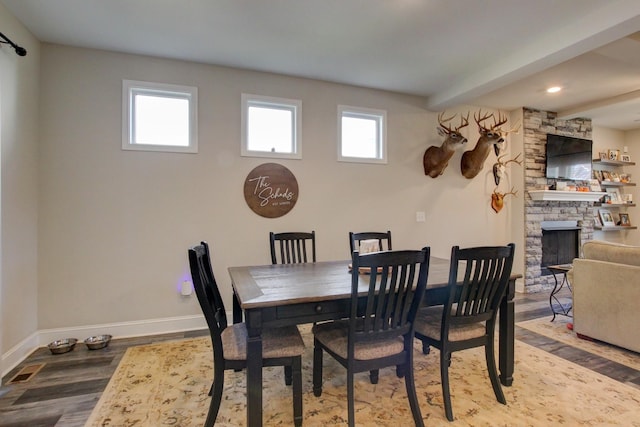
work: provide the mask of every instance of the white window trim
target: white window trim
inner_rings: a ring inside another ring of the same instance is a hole
[[[197,87],[130,80],[123,80],[122,93],[122,150],[149,151],[187,153],[198,153],[198,128],[197,124],[198,106]],[[133,126],[132,117],[132,99],[131,95],[132,91],[137,91],[143,93],[173,96],[183,99],[187,99],[189,104],[189,145],[185,147],[181,146],[142,144],[135,144],[132,140],[132,130]]]
[[[246,157],[278,158],[285,159],[302,159],[302,101],[294,99],[290,99],[248,94],[243,93],[241,97],[241,156]],[[293,112],[293,124],[292,135],[293,153],[272,152],[248,150],[248,109],[250,104],[267,106],[271,105],[278,108],[286,108]]]
[[[337,149],[338,161],[345,162],[383,164],[388,164],[387,156],[386,125],[387,119],[385,110],[374,109],[343,105],[338,105],[337,122]],[[378,126],[378,145],[377,150],[379,154],[380,158],[347,157],[342,155],[342,119],[346,112],[350,116],[360,116],[364,118],[375,119]]]

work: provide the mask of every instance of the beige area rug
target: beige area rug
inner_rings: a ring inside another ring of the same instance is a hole
[[[640,371],[640,354],[635,352],[602,342],[596,341],[591,341],[579,338],[575,332],[567,328],[567,324],[571,322],[572,318],[562,317],[557,317],[552,323],[549,318],[541,318],[517,323],[517,325],[524,328],[555,340],[608,359]]]
[[[496,401],[486,370],[482,348],[455,353],[450,370],[451,391],[455,422],[449,423],[445,418],[440,384],[438,353],[435,349],[428,355],[421,355],[420,344],[415,342],[415,371],[418,395],[425,424],[433,426],[640,426],[640,391],[517,341],[514,383],[513,387],[503,387],[508,405],[502,405]],[[208,393],[212,376],[212,354],[208,337],[129,348],[90,417],[85,427],[112,426],[124,427],[203,426],[209,403]],[[370,385],[367,372],[356,377],[356,425],[361,426],[408,426],[413,424],[403,379],[396,378],[394,367],[381,370],[379,385]],[[307,351],[303,358],[304,426],[346,425],[346,371],[325,354],[323,395],[318,399],[312,393],[312,338],[306,326],[303,330]],[[292,426],[292,389],[284,385],[282,368],[264,368],[264,426]],[[216,426],[246,426],[246,401],[245,372],[227,371],[221,407]]]

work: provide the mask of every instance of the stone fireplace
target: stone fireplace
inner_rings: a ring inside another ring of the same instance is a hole
[[[553,275],[546,274],[547,270],[543,265],[561,264],[570,262],[571,254],[578,254],[583,243],[593,239],[594,222],[593,217],[593,202],[583,201],[552,201],[532,200],[529,194],[525,192],[524,210],[525,224],[525,265],[524,292],[546,291],[554,286]],[[548,180],[545,175],[546,134],[551,133],[587,139],[591,139],[592,126],[590,119],[580,119],[564,120],[558,119],[556,113],[524,108],[523,113],[525,190],[542,190],[545,186],[554,184],[553,180]],[[548,243],[555,240],[566,246],[561,248],[556,247],[543,254],[543,239]],[[554,235],[553,224],[561,224],[560,228],[569,228],[574,230],[555,230],[556,237],[550,237]]]

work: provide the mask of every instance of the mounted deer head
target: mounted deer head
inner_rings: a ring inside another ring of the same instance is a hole
[[[469,179],[473,178],[483,169],[484,163],[490,151],[491,146],[504,142],[504,136],[509,133],[516,130],[504,131],[500,128],[508,121],[507,117],[500,114],[497,120],[493,114],[487,114],[483,115],[479,110],[477,118],[474,112],[474,119],[477,125],[480,136],[475,146],[472,150],[464,152],[461,161],[461,171],[464,176]],[[481,124],[490,118],[493,118],[493,124],[490,128]]]
[[[503,175],[506,165],[512,162],[519,164],[517,165],[522,165],[523,160],[518,160],[520,153],[513,159],[504,162],[503,163],[501,159],[505,156],[499,156],[496,163],[494,163],[493,167],[493,171],[494,179],[496,186],[498,186]]]
[[[518,123],[515,127],[507,131],[501,129],[500,132],[503,138],[501,142],[496,142],[498,143],[494,144],[494,149],[496,156],[499,156],[501,151],[505,144],[505,140],[504,139],[508,134],[512,133],[516,133],[519,131],[520,127],[520,123]]]
[[[444,111],[438,115],[439,125],[437,129],[440,136],[446,137],[440,147],[434,146],[430,146],[425,152],[423,158],[423,163],[425,175],[435,178],[442,174],[454,152],[458,148],[463,146],[467,141],[460,133],[461,128],[468,126],[468,122],[469,112],[466,117],[460,116],[460,125],[453,130],[448,124],[455,116],[455,114],[448,118],[444,119]]]
[[[496,188],[491,196],[491,206],[496,213],[497,213],[503,208],[504,204],[504,197],[508,195],[512,195],[517,196],[517,191],[512,187],[511,191],[507,193],[502,193],[498,192]]]

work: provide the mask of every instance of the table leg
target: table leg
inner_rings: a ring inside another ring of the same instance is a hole
[[[247,427],[262,427],[262,346],[261,333],[262,325],[260,312],[246,313],[248,335],[247,336],[247,415]]]
[[[513,382],[514,364],[515,317],[515,305],[514,301],[515,291],[515,279],[510,280],[507,292],[500,305],[499,322],[499,359],[500,381],[505,386],[511,386]]]
[[[564,288],[565,282],[567,285],[569,290],[571,291],[571,287],[568,281],[567,275],[567,271],[557,272],[550,269],[554,277],[555,284],[550,294],[549,301],[550,307],[553,314],[551,321],[553,322],[557,314],[568,316],[572,308],[571,304],[567,306],[563,305],[556,295]],[[562,274],[562,280],[559,282],[556,274]],[[559,308],[557,311],[554,305],[554,300]]]
[[[240,323],[243,321],[243,316],[242,309],[236,295],[235,290],[233,293],[233,324]]]

